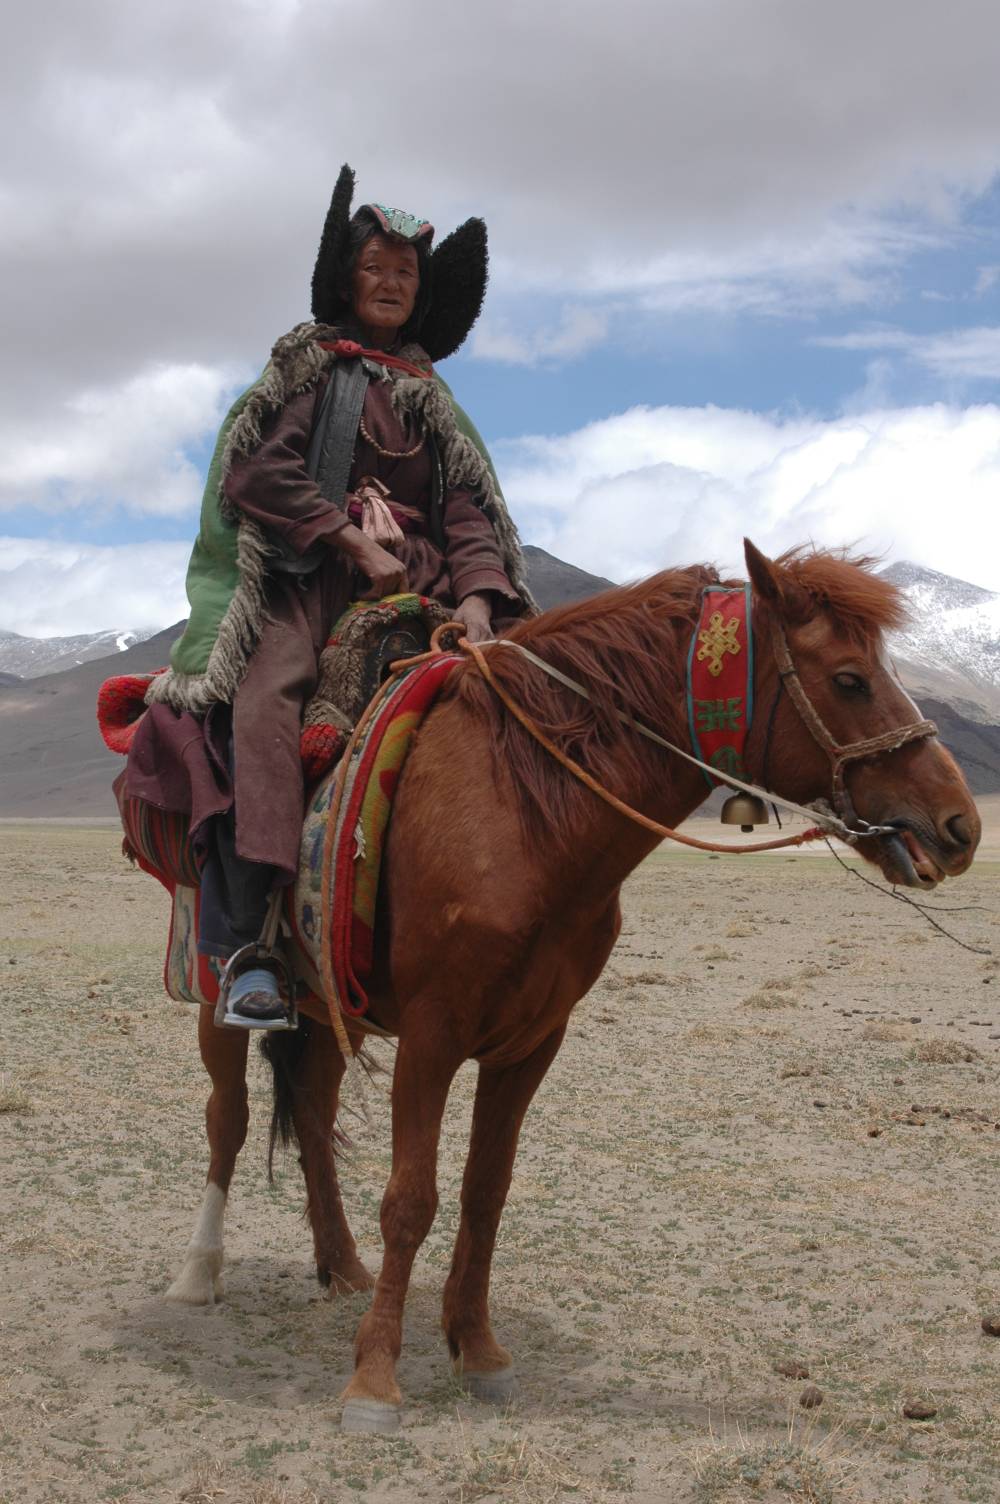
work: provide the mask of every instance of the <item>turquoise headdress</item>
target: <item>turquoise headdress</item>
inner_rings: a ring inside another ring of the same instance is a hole
[[[433,239],[434,227],[430,222],[417,219],[403,210],[392,208],[373,202],[365,206],[373,212],[386,232],[407,242],[425,238]]]

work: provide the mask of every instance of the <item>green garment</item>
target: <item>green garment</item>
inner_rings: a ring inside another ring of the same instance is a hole
[[[240,581],[237,553],[238,524],[223,517],[220,508],[223,457],[230,429],[256,388],[266,378],[269,368],[235,400],[222,425],[208,470],[202,502],[199,533],[195,541],[186,576],[186,590],[191,610],[185,630],[173,645],[170,654],[171,667],[178,674],[197,675],[204,673],[222,621]],[[434,378],[450,399],[459,431],[470,439],[485,460],[498,495],[502,494],[492,461],[480,434],[455,399],[450,387],[436,372]]]

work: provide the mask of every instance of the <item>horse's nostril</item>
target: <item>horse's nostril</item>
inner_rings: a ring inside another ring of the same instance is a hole
[[[953,817],[946,822],[946,829],[956,843],[963,846],[967,846],[972,842],[966,817],[962,814]]]

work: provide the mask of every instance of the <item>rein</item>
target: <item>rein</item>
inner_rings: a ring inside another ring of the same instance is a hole
[[[471,655],[480,674],[516,718],[543,748],[611,807],[662,838],[668,838],[700,850],[729,854],[780,849],[822,838],[826,831],[816,825],[800,834],[766,842],[737,846],[700,841],[658,823],[621,801],[556,746],[495,680],[480,649],[463,636],[458,643],[460,650]],[[620,720],[648,738],[655,741],[717,777],[724,776],[637,722],[630,722],[623,712],[617,712]],[[592,698],[586,690],[516,643],[502,639],[495,645],[516,648],[537,665],[588,700]],[[725,775],[725,781],[746,790],[758,792],[755,787]],[[815,812],[781,801],[787,807],[812,818]],[[825,825],[845,829],[840,821],[821,816]]]
[[[838,814],[805,807],[715,769],[618,710],[615,715],[625,725],[710,774],[713,779],[778,804],[791,811],[822,822],[800,834],[753,845],[732,845],[699,841],[655,822],[621,801],[556,746],[495,680],[480,649],[463,636],[458,643],[460,650],[471,656],[480,674],[516,718],[541,746],[611,807],[656,834],[698,849],[729,854],[772,850],[801,845],[834,832],[852,846],[860,838],[881,835],[900,836],[897,826],[870,826],[857,815],[845,784],[843,770],[847,763],[886,751],[893,751],[911,741],[937,735],[937,726],[929,720],[917,721],[841,748],[807,696],[792,660],[783,626],[777,616],[772,615],[772,645],[779,673],[779,689],[784,684],[806,728],[831,759],[833,803]],[[503,638],[494,646],[516,649],[537,667],[588,701],[592,698],[586,689],[520,644]]]

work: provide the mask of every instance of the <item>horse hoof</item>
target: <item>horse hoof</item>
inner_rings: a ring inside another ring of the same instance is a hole
[[[505,1368],[489,1372],[484,1372],[465,1369],[456,1375],[459,1383],[464,1392],[485,1403],[497,1405],[502,1405],[520,1397],[520,1388],[515,1375],[514,1365],[510,1364]]]
[[[354,1276],[350,1278],[325,1268],[319,1270],[319,1280],[325,1287],[325,1300],[334,1301],[341,1297],[349,1297],[375,1288],[376,1280],[363,1264],[359,1264]]]
[[[176,1306],[204,1307],[214,1305],[222,1293],[217,1270],[214,1275],[211,1267],[204,1260],[193,1260],[186,1263],[177,1278],[164,1294],[165,1301]],[[221,1258],[217,1263],[221,1269]]]
[[[397,1430],[400,1424],[400,1412],[398,1406],[374,1399],[349,1399],[344,1406],[341,1421],[341,1430],[349,1432],[376,1433],[388,1433]]]

